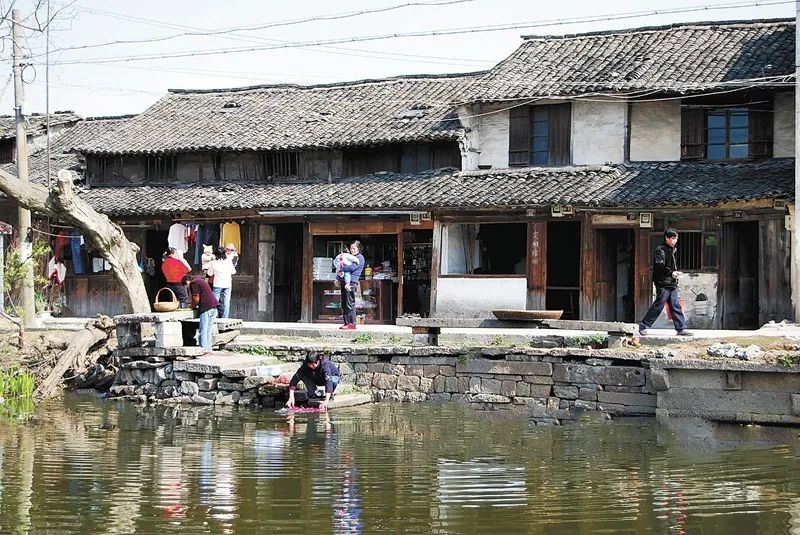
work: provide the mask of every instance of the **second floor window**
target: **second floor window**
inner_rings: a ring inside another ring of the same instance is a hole
[[[534,166],[565,165],[570,163],[571,104],[563,104],[531,106],[520,106],[510,110],[509,137],[509,166]]]
[[[682,110],[681,137],[681,160],[735,160],[765,158],[772,156],[773,128],[772,110],[763,107],[742,105],[733,107],[688,107]]]

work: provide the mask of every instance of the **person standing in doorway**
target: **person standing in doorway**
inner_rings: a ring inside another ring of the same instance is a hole
[[[678,232],[673,228],[667,228],[664,233],[664,244],[658,246],[654,253],[652,272],[652,280],[656,290],[656,297],[638,326],[639,335],[646,335],[648,328],[652,326],[663,310],[664,306],[668,303],[671,309],[672,319],[678,336],[693,336],[690,332],[685,329],[685,319],[678,293],[678,280],[682,274],[677,268],[676,253],[676,247],[678,239]]]
[[[215,296],[220,303],[221,313],[221,319],[229,318],[231,296],[232,284],[232,277],[236,272],[232,259],[223,248],[219,248],[216,258],[211,264],[207,272],[208,277],[213,279],[213,292]]]
[[[183,277],[191,271],[191,267],[183,257],[182,251],[173,247],[169,247],[165,254],[164,258],[161,265],[161,269],[166,281],[166,285],[173,291],[180,302],[180,307],[184,308],[188,307],[189,301],[186,288],[182,283]]]
[[[202,276],[197,276],[185,275],[181,282],[191,295],[192,308],[196,308],[200,311],[199,324],[199,343],[202,347],[204,351],[203,356],[207,356],[211,355],[212,349],[212,331],[214,319],[217,317],[219,303],[209,285]]]
[[[350,253],[358,259],[358,262],[354,262],[349,265],[340,266],[337,272],[337,276],[343,276],[344,272],[350,272],[350,281],[349,288],[345,288],[345,284],[340,287],[343,316],[343,324],[339,329],[346,330],[356,330],[356,294],[358,290],[358,282],[364,267],[365,262],[360,241],[356,240],[350,243],[349,248]]]

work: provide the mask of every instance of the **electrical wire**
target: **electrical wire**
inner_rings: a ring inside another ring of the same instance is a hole
[[[286,43],[253,47],[246,47],[177,52],[173,53],[101,57],[60,61],[54,65],[68,65],[94,63],[111,63],[195,57],[292,48],[318,47],[335,44],[373,41],[413,37],[438,36],[499,31],[529,28],[628,19],[648,16],[751,7],[794,3],[794,0],[766,0],[746,3],[739,2],[680,8],[672,8],[614,14],[609,15],[577,17],[568,19],[553,19],[545,21],[539,21],[435,30],[338,38],[324,40]]]

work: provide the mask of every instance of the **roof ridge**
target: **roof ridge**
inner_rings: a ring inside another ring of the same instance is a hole
[[[486,74],[489,70],[485,70],[460,73],[420,74],[399,75],[382,78],[369,78],[358,80],[342,82],[335,82],[320,84],[296,84],[292,83],[278,84],[261,84],[249,86],[226,88],[196,89],[187,89],[173,88],[167,90],[169,94],[198,94],[221,93],[233,93],[277,89],[312,90],[375,84],[389,82],[399,82],[411,80],[431,80],[465,78],[477,77]]]
[[[520,36],[527,41],[562,39],[571,39],[599,37],[640,33],[650,33],[680,29],[685,29],[693,27],[707,29],[719,27],[742,27],[765,26],[777,26],[782,25],[795,26],[795,18],[769,18],[767,19],[749,19],[718,21],[699,21],[685,22],[621,29],[603,30],[579,33],[538,35],[530,34]]]

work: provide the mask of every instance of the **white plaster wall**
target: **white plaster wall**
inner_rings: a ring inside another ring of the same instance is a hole
[[[622,102],[573,101],[572,110],[572,163],[578,165],[596,165],[608,162],[622,163],[624,155],[624,139],[626,104]]]
[[[714,329],[719,328],[719,321],[717,313],[717,297],[718,273],[689,273],[680,278],[679,294],[685,301],[684,312],[688,329]],[[656,328],[674,329],[672,321],[666,319],[666,313],[664,311],[652,327]],[[697,294],[704,293],[708,299],[707,306],[697,300]],[[651,298],[655,299],[655,290],[653,290]]]
[[[776,157],[794,157],[795,142],[794,123],[795,104],[793,91],[786,93],[776,93],[774,99],[774,136],[773,155]]]
[[[466,135],[466,154],[462,163],[464,170],[475,170],[479,164],[490,165],[494,168],[508,168],[509,130],[509,117],[508,104],[500,105],[479,105],[459,107],[458,113],[463,125],[471,130]]]
[[[632,161],[680,161],[681,123],[681,111],[679,99],[674,101],[633,103],[631,114],[631,136],[630,157]]]
[[[525,277],[509,278],[447,278],[437,278],[436,303],[436,317],[494,318],[490,310],[501,308],[514,309],[526,309],[527,282]]]

